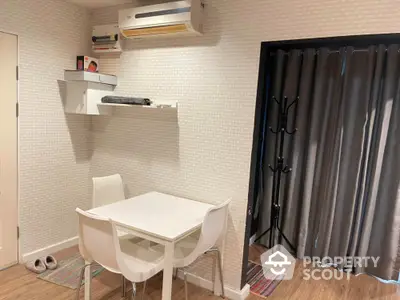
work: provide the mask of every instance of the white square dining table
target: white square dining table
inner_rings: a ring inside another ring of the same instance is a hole
[[[175,243],[200,228],[207,211],[214,206],[206,203],[191,200],[157,192],[151,192],[145,194],[121,201],[88,210],[88,212],[110,219],[136,236],[161,244],[165,246],[162,296],[162,300],[171,300],[172,291],[173,269],[173,260]],[[85,300],[90,300],[90,281],[91,271],[89,267],[85,270]]]

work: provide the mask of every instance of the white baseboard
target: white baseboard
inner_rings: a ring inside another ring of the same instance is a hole
[[[248,284],[244,284],[246,285],[242,288],[243,289],[239,291],[235,291],[235,295],[237,295],[237,297],[235,298],[231,298],[234,299],[244,300],[249,296],[250,292],[250,285]]]
[[[15,261],[2,267],[0,267],[0,271],[6,270],[7,269],[19,263],[16,261]]]
[[[246,299],[250,292],[250,287],[247,283],[244,288],[241,290],[237,290],[230,287],[225,286],[225,294],[226,298],[234,300],[244,300]],[[207,280],[203,278],[190,273],[188,273],[187,276],[187,281],[195,285],[211,291],[213,290],[213,282],[209,280]],[[183,280],[183,271],[179,269],[178,273],[178,277]]]
[[[41,257],[48,255],[53,254],[64,249],[74,246],[78,244],[78,236],[71,238],[63,241],[35,251],[21,255],[20,260],[23,263],[34,260]]]

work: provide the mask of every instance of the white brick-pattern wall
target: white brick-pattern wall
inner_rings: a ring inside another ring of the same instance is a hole
[[[0,31],[10,32],[19,35],[19,61],[20,71],[19,94],[20,111],[19,124],[19,199],[19,221],[21,237],[20,251],[22,255],[68,239],[77,235],[77,221],[74,210],[77,206],[88,208],[89,202],[88,178],[90,155],[89,132],[90,118],[83,116],[65,115],[61,95],[64,91],[63,70],[75,68],[76,55],[86,53],[89,45],[89,13],[84,9],[60,0],[0,0]]]
[[[91,175],[104,175],[119,171],[123,176],[131,196],[153,190],[158,190],[216,204],[232,196],[224,269],[226,284],[238,290],[240,285],[250,163],[260,47],[262,41],[374,33],[391,33],[400,31],[400,17],[399,2],[395,0],[352,0],[314,0],[310,1],[290,0],[279,1],[263,0],[206,0],[205,32],[204,37],[143,40],[126,42],[120,59],[112,58],[102,59],[105,71],[118,74],[119,83],[116,91],[122,95],[149,97],[158,102],[179,101],[179,110],[177,116],[168,113],[121,109],[112,117],[93,118],[94,150],[91,166]],[[127,6],[94,10],[91,22],[96,25],[117,22],[119,8]],[[203,261],[196,272],[202,276],[209,278],[209,267]],[[143,0],[133,4],[145,5],[156,2]]]
[[[280,1],[262,0],[206,0],[205,33],[203,37],[177,39],[158,39],[143,41],[129,41],[124,46],[125,50],[120,59],[102,59],[104,72],[117,72],[120,82],[116,91],[122,95],[146,96],[159,102],[180,102],[178,114],[146,111],[120,110],[112,117],[93,117],[93,135],[89,133],[90,118],[83,116],[65,116],[62,105],[63,70],[75,68],[75,55],[87,53],[90,27],[86,10],[59,0],[0,0],[0,30],[19,34],[20,40],[20,146],[20,198],[21,254],[27,253],[75,236],[77,225],[74,211],[75,207],[89,208],[89,175],[104,175],[116,172],[122,173],[130,196],[153,190],[158,190],[209,202],[216,203],[232,197],[224,267],[226,283],[237,290],[240,286],[241,264],[247,201],[248,183],[260,45],[260,41],[372,33],[392,33],[400,31],[398,0],[337,0],[311,1],[289,0]],[[94,10],[92,24],[104,24],[117,21],[117,7]],[[209,277],[209,268],[205,261],[195,271],[202,276]],[[141,0],[139,4],[150,4],[149,0]]]

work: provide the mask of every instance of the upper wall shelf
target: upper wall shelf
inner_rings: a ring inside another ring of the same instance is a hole
[[[98,54],[121,54],[122,50],[121,48],[120,37],[119,33],[120,33],[118,22],[114,24],[102,25],[93,26],[92,37],[92,52]]]
[[[80,6],[85,7],[92,9],[103,7],[115,6],[116,5],[132,3],[132,1],[130,0],[95,0],[97,1],[89,0],[65,0],[68,2],[74,3]]]
[[[96,54],[121,54],[122,52],[122,50],[118,49],[112,49],[100,50],[92,49],[92,52]]]

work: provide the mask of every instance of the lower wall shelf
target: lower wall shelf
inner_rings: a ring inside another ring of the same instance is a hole
[[[126,107],[132,108],[136,108],[155,109],[160,110],[177,111],[178,105],[178,103],[175,104],[175,106],[158,104],[156,105],[133,105],[127,104],[109,103],[100,103],[96,104],[99,106],[110,107],[121,107],[128,108]]]

